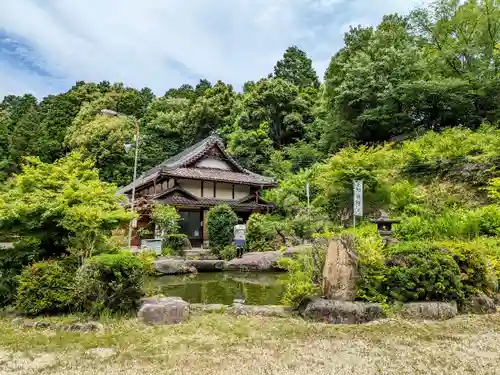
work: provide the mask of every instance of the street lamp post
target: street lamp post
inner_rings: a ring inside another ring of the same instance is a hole
[[[135,181],[137,177],[138,152],[139,150],[139,134],[140,129],[139,126],[139,122],[136,118],[132,116],[128,116],[112,110],[106,109],[101,110],[101,114],[108,116],[124,116],[132,119],[134,123],[135,129],[135,151],[134,164],[132,188],[131,207],[131,211],[134,212],[135,194],[136,187],[135,186]],[[132,220],[129,225],[128,240],[128,247],[131,248],[132,238]],[[125,149],[127,152],[131,145],[125,145]]]

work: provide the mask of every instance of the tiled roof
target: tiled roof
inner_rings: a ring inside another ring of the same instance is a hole
[[[175,169],[162,171],[163,174],[174,177],[190,179],[194,179],[218,181],[232,183],[256,185],[273,185],[274,181],[263,176],[218,169],[200,168],[177,168]]]
[[[273,204],[251,203],[239,203],[238,201],[230,200],[225,200],[210,198],[201,198],[194,200],[185,197],[177,196],[169,196],[164,199],[156,200],[157,203],[177,205],[181,205],[203,207],[207,207],[214,206],[225,203],[229,205],[234,208],[246,209],[265,208],[272,208],[275,206]]]
[[[172,176],[182,178],[201,179],[253,185],[271,186],[275,185],[274,179],[254,173],[240,166],[225,150],[224,143],[218,135],[214,134],[199,142],[144,173],[132,183],[120,189],[117,193],[125,193],[131,191],[133,186],[138,187],[148,183],[161,175]],[[189,166],[202,157],[216,144],[223,154],[224,157],[237,171],[230,171],[219,169],[197,168],[189,168]]]

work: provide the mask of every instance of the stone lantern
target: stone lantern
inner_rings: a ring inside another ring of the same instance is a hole
[[[390,219],[386,213],[382,213],[379,218],[370,220],[373,223],[377,224],[377,228],[380,235],[384,240],[386,244],[390,244],[396,242],[396,240],[392,238],[392,225],[395,224],[400,223],[400,220],[396,219]]]

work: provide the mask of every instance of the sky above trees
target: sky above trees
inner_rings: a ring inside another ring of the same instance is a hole
[[[288,45],[297,45],[307,51],[321,79],[332,55],[343,45],[343,35],[351,25],[376,25],[384,14],[395,12],[406,12],[428,0],[211,0],[151,0],[139,2],[132,0],[77,0],[69,2],[65,0],[0,0],[0,96],[30,92],[38,97],[67,90],[78,80],[93,81],[119,81],[134,87],[149,86],[156,94],[162,94],[167,87],[177,87],[186,83],[196,84],[202,77],[211,81],[222,80],[239,89],[247,79],[265,78]]]

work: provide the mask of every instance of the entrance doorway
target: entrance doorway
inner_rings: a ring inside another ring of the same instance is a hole
[[[201,247],[203,241],[202,234],[202,211],[192,211],[180,210],[179,213],[182,219],[181,223],[181,233],[185,234],[187,235],[192,247]]]

